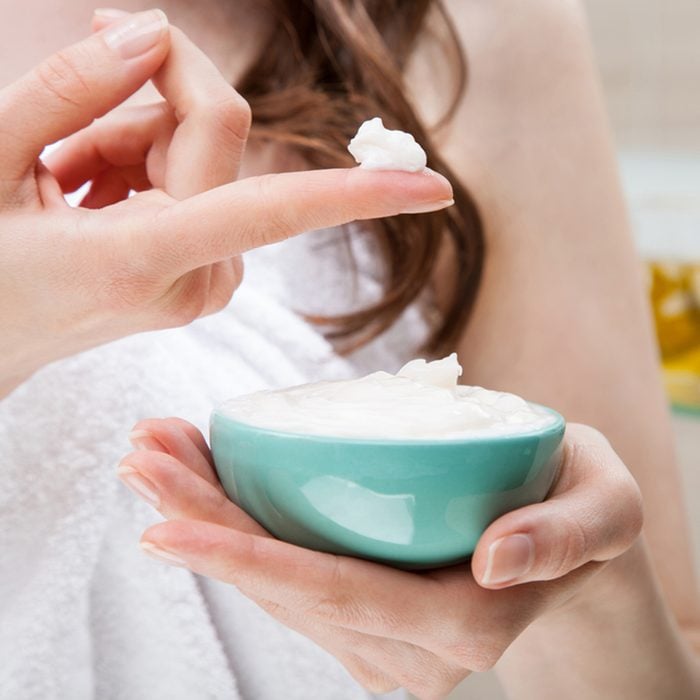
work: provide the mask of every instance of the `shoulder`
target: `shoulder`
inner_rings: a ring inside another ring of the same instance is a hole
[[[520,99],[523,95],[522,90],[552,88],[552,80],[563,85],[565,76],[578,72],[591,56],[585,12],[579,0],[528,0],[517,2],[510,0],[492,0],[485,2],[478,0],[447,0],[445,4],[446,12],[453,25],[467,57],[469,65],[469,92],[473,94],[497,96],[500,102]]]
[[[551,73],[576,54],[576,49],[587,42],[587,23],[585,10],[581,0],[458,0],[444,0],[442,4],[445,15],[451,24],[468,60],[470,92],[482,88],[482,81],[498,77],[533,83],[537,78]],[[435,11],[428,19],[427,26],[412,63],[409,84],[415,94],[419,108],[424,104],[423,94],[427,92],[431,103],[437,92],[448,88],[445,62],[453,58],[445,53],[445,46],[449,44],[449,32],[439,11]],[[535,65],[541,65],[537,74],[529,71]]]
[[[443,0],[443,5],[452,18],[460,25],[479,19],[486,21],[493,20],[511,22],[525,21],[530,22],[544,18],[548,20],[580,21],[585,13],[582,0],[490,0],[486,2],[479,0]]]
[[[480,207],[488,239],[499,230],[498,243],[510,244],[514,238],[520,240],[529,231],[551,230],[556,219],[568,225],[556,228],[564,238],[570,239],[569,218],[578,214],[588,193],[598,198],[595,180],[581,184],[581,171],[609,185],[610,207],[619,208],[620,200],[609,131],[582,3],[576,0],[446,0],[446,7],[467,56],[468,82],[451,124],[434,134],[438,148],[455,173],[471,191]],[[429,123],[435,119],[435,105],[450,88],[446,78],[440,82],[427,77],[446,74],[435,66],[436,52],[428,50],[429,36],[414,61],[413,100]]]
[[[443,4],[446,13],[468,52],[475,52],[497,50],[505,59],[533,47],[539,47],[539,54],[543,55],[556,50],[559,43],[585,34],[587,25],[585,8],[582,0],[491,0],[485,3],[481,0],[444,0]]]

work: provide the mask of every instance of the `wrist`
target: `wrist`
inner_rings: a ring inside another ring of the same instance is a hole
[[[698,660],[663,597],[643,540],[641,537],[627,552],[606,565],[590,578],[576,594],[536,620],[514,643],[497,668],[510,697],[544,700],[563,697],[573,700],[601,697],[634,697],[640,700],[649,700],[666,697],[683,700],[699,697],[700,677]],[[542,690],[541,679],[547,673],[550,678],[546,692]]]
[[[573,596],[552,612],[552,619],[558,621],[579,622],[594,613],[598,615],[609,615],[617,612],[621,603],[629,601],[629,594],[637,591],[639,587],[629,585],[640,576],[650,583],[656,583],[652,568],[647,556],[645,544],[641,535],[634,544],[625,553],[603,564],[594,564],[601,567]]]
[[[543,629],[550,625],[554,627],[566,626],[570,628],[590,628],[598,626],[605,627],[613,620],[632,619],[631,615],[651,605],[670,622],[676,622],[664,599],[649,555],[644,537],[640,536],[630,549],[618,557],[606,563],[570,598],[541,618]]]

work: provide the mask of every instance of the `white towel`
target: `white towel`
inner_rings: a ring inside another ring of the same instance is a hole
[[[168,567],[144,556],[137,545],[141,531],[160,516],[121,487],[115,476],[115,465],[129,447],[125,437],[136,420],[150,416],[180,415],[205,429],[211,408],[220,401],[241,393],[326,378],[346,378],[379,368],[394,371],[413,354],[428,328],[414,307],[389,334],[349,359],[339,358],[322,336],[288,307],[307,309],[323,290],[325,311],[347,308],[350,290],[343,247],[333,244],[337,232],[324,231],[248,254],[246,279],[226,311],[182,329],[134,336],[45,367],[0,404],[0,451],[4,482],[0,499],[0,698],[16,700],[148,699],[353,700],[368,696],[332,657],[301,636],[284,628],[228,585],[201,580],[187,570]],[[375,273],[361,275],[356,304],[379,291]]]

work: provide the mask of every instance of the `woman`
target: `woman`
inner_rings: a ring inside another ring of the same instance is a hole
[[[360,305],[377,304],[369,314],[346,309],[342,272],[347,262],[335,233],[327,231],[246,255],[246,281],[221,316],[197,322],[187,330],[134,336],[46,367],[52,361],[132,333],[184,323],[225,305],[241,278],[240,253],[300,231],[393,214],[442,210],[454,194],[445,180],[434,176],[332,171],[249,178],[253,174],[336,162],[340,129],[319,140],[281,118],[274,91],[302,62],[272,60],[286,33],[293,50],[311,26],[325,42],[356,38],[326,55],[324,68],[352,76],[358,57],[391,59],[389,45],[408,74],[424,120],[433,122],[448,88],[430,62],[430,42],[410,50],[424,13],[419,3],[381,4],[316,3],[312,12],[281,2],[281,31],[257,3],[197,3],[195,14],[182,5],[182,22],[203,43],[234,84],[247,91],[269,147],[253,140],[244,152],[250,116],[243,101],[188,39],[156,13],[129,16],[103,11],[95,19],[99,33],[8,86],[2,93],[3,230],[3,441],[9,486],[3,528],[11,571],[4,575],[1,690],[9,697],[360,697],[362,692],[330,657],[267,617],[224,580],[330,652],[365,686],[380,693],[401,685],[423,697],[441,697],[469,672],[497,665],[511,697],[695,698],[700,682],[686,634],[696,633],[700,619],[668,429],[649,331],[582,21],[575,3],[534,0],[526,6],[471,0],[450,6],[451,17],[470,56],[470,86],[449,123],[430,159],[453,178],[456,206],[444,214],[404,223],[410,238],[400,247],[389,223],[375,234],[380,248],[356,234]],[[221,496],[202,437],[190,424],[175,419],[142,421],[131,436],[140,451],[123,458],[122,480],[170,519],[145,531],[144,550],[212,577],[197,579],[185,569],[161,569],[132,550],[133,540],[154,518],[114,488],[104,466],[121,451],[114,437],[136,415],[180,414],[202,421],[214,400],[245,391],[396,366],[427,340],[441,350],[457,347],[468,382],[516,391],[602,429],[632,470],[645,496],[650,557],[641,537],[638,490],[604,438],[591,429],[573,426],[560,479],[547,503],[506,515],[485,532],[471,564],[421,576],[293,548],[271,539]],[[345,358],[288,307],[301,301],[314,317],[340,312],[340,335],[351,343],[367,340],[401,315],[390,331]],[[88,127],[152,77],[166,105],[123,109]],[[389,71],[370,96],[391,111],[405,106]],[[395,265],[384,304],[371,265],[389,249]],[[91,179],[93,183],[81,210],[64,208],[61,194]],[[429,282],[439,315],[431,330],[422,313]],[[69,137],[43,167],[35,160],[45,144]],[[488,254],[483,258],[476,213],[461,181],[479,204]],[[17,23],[5,22],[5,46],[16,47]],[[23,42],[16,68],[39,57]],[[318,102],[328,119],[343,117],[338,105]],[[428,143],[409,110],[403,125]],[[320,287],[330,298],[314,309]],[[59,409],[60,420],[37,421]],[[63,13],[86,9],[74,1]],[[123,203],[130,187],[142,192]]]

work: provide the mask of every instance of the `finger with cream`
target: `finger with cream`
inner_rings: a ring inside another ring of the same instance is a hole
[[[550,412],[515,395],[457,383],[462,370],[454,353],[446,358],[431,362],[420,359],[410,361],[395,375],[380,370],[359,379],[336,381],[324,381],[278,390],[262,391],[229,400],[220,407],[220,412],[240,422],[282,432],[356,438],[414,440],[443,440],[534,432],[553,424],[556,419]]]
[[[379,116],[364,122],[359,128],[357,133],[347,146],[350,152],[363,169],[377,170],[400,170],[412,172],[422,171],[426,166],[427,158],[425,152],[411,134],[398,130],[390,130],[385,128]]]

